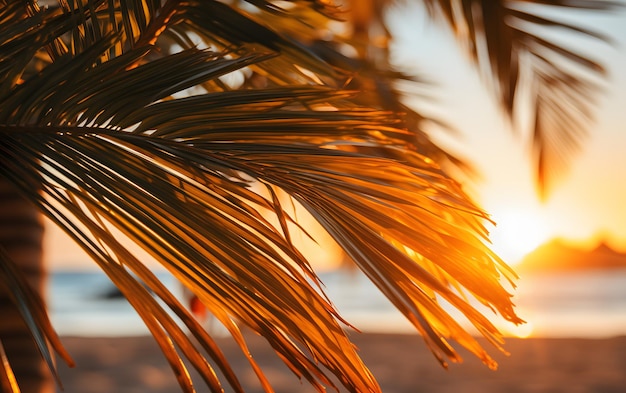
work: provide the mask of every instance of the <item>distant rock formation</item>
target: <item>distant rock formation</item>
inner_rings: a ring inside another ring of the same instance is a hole
[[[626,268],[626,253],[622,253],[615,250],[607,244],[603,242],[591,250],[587,250],[571,245],[560,239],[553,239],[537,248],[526,256],[521,263],[517,265],[516,270],[520,271],[550,271],[573,270]]]

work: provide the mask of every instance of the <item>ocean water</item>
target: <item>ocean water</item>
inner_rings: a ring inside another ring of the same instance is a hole
[[[495,317],[490,318],[505,334],[514,336],[567,337],[606,337],[626,335],[626,274],[626,270],[572,272],[529,275],[521,279],[514,298],[518,312],[528,323],[519,327],[508,324]],[[60,335],[87,336],[128,336],[150,334],[125,298],[107,298],[107,294],[114,290],[114,286],[103,273],[56,271],[51,274],[48,289],[48,301],[52,322]],[[415,331],[404,318],[364,276],[353,273],[341,272],[323,273],[321,277],[326,286],[326,292],[343,316],[361,331],[372,332],[406,333]],[[182,289],[175,279],[166,273],[158,273],[161,279],[176,296],[182,297]]]

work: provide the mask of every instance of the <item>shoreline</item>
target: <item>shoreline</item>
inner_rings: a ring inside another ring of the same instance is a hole
[[[490,370],[465,350],[458,350],[465,361],[461,364],[451,364],[448,370],[442,368],[417,334],[352,333],[351,337],[364,361],[377,379],[385,393],[504,392],[591,392],[605,393],[623,392],[626,385],[626,336],[610,338],[506,338],[505,348],[511,355],[505,356],[482,339],[478,340],[499,364],[498,372]],[[127,337],[81,337],[63,336],[61,340],[78,365],[72,370],[59,361],[59,373],[66,393],[101,393],[113,391],[123,393],[174,393],[180,390],[172,372],[154,340],[150,336]],[[304,393],[315,392],[306,382],[300,382],[282,363],[261,338],[246,333],[250,350],[278,393]],[[225,337],[216,339],[248,393],[262,393],[252,370],[230,338]],[[190,371],[199,393],[209,391],[194,370]]]

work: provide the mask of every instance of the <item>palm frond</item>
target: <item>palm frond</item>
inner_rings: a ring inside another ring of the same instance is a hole
[[[308,46],[286,37],[220,2],[213,2],[117,2],[86,1],[36,13],[43,21],[32,25],[18,7],[3,15],[18,28],[32,29],[32,38],[16,42],[0,31],[0,54],[6,46],[24,57],[18,64],[3,56],[0,61],[10,71],[0,83],[7,88],[0,92],[0,175],[15,184],[39,209],[77,241],[128,298],[155,337],[185,391],[195,391],[182,357],[198,370],[212,392],[223,388],[214,368],[218,367],[233,390],[242,391],[239,382],[209,334],[116,236],[117,231],[140,246],[190,289],[230,332],[253,367],[266,391],[272,390],[238,328],[243,325],[264,336],[293,372],[320,391],[335,384],[331,375],[350,391],[380,391],[376,382],[345,333],[346,324],[324,294],[314,270],[290,240],[289,223],[295,221],[272,193],[265,197],[254,185],[283,190],[312,214],[401,312],[412,322],[441,362],[460,360],[449,341],[456,340],[492,367],[496,365],[487,353],[441,306],[442,299],[463,313],[496,347],[501,348],[501,336],[489,320],[465,301],[463,290],[513,323],[521,323],[499,279],[515,280],[515,275],[486,245],[485,215],[421,147],[408,150],[403,119],[391,111],[364,107],[353,102],[354,92],[325,87],[323,78],[334,78],[338,68],[322,60]],[[268,73],[282,62],[291,64],[265,89],[230,91],[219,86],[219,77],[248,66]],[[204,37],[211,49],[190,47],[170,52],[161,37],[171,32],[189,43],[192,30]],[[146,288],[149,288],[181,321],[174,321]],[[197,349],[178,324],[185,325],[201,344]],[[39,338],[46,321],[38,318],[32,333]],[[203,85],[196,95],[180,98],[180,92]],[[45,51],[47,59],[34,67],[35,57]],[[15,290],[19,302],[32,296]]]
[[[247,13],[247,17],[271,27],[283,36],[287,36],[307,47],[312,53],[338,70],[333,80],[322,77],[325,83],[358,92],[350,100],[356,104],[367,107],[375,107],[394,112],[401,123],[397,126],[409,130],[402,137],[405,149],[415,150],[433,159],[445,168],[451,167],[472,175],[473,171],[468,162],[436,144],[424,128],[428,123],[445,126],[443,120],[433,118],[403,103],[405,96],[398,89],[398,82],[405,82],[413,88],[423,88],[426,84],[424,78],[393,69],[381,59],[380,52],[364,58],[344,50],[348,48],[354,50],[360,45],[360,41],[349,34],[338,32],[329,22],[310,10],[304,3],[296,2],[289,5],[289,13],[295,18],[284,18],[282,14],[276,12],[256,13]],[[270,74],[266,77],[280,85],[285,79],[277,80],[274,59],[259,64],[263,68],[262,75]],[[293,61],[298,59],[287,56],[281,56],[275,61]],[[338,16],[349,19],[350,12],[342,11]],[[382,12],[386,2],[382,2],[374,7]],[[380,151],[376,154],[391,153],[388,151]],[[256,64],[252,69],[258,69]]]
[[[498,290],[498,270],[513,276],[464,223],[469,222],[479,229],[481,213],[465,198],[458,186],[424,158],[417,157],[409,162],[422,164],[407,166],[393,160],[370,157],[342,150],[345,145],[372,144],[379,113],[299,112],[292,110],[243,111],[235,106],[231,115],[218,105],[220,120],[213,121],[206,101],[182,111],[164,110],[164,106],[181,104],[176,100],[158,103],[162,124],[176,123],[174,117],[187,116],[207,119],[204,133],[198,133],[198,126],[159,132],[160,125],[153,125],[154,133],[137,129],[134,133],[83,127],[60,127],[51,133],[48,127],[15,130],[3,139],[12,164],[9,172],[19,179],[28,175],[18,168],[28,167],[38,160],[43,163],[44,192],[67,209],[104,244],[90,244],[90,254],[106,261],[106,249],[120,250],[96,219],[90,219],[82,206],[115,226],[146,249],[188,287],[227,325],[233,317],[269,338],[297,372],[317,385],[316,379],[328,383],[322,372],[309,373],[312,365],[292,339],[311,351],[311,355],[339,376],[347,376],[343,383],[360,391],[372,385],[371,377],[359,360],[336,321],[337,313],[307,282],[301,271],[315,277],[304,259],[289,243],[285,235],[250,211],[249,203],[262,204],[269,210],[279,212],[273,202],[244,191],[232,192],[247,184],[242,178],[233,179],[221,174],[224,168],[282,188],[308,208],[400,310],[422,331],[438,357],[458,358],[443,337],[455,338],[491,365],[488,355],[442,310],[435,297],[425,293],[437,293],[464,313],[496,344],[501,340],[494,327],[418,263],[421,257],[435,262],[433,270],[451,277],[461,277],[459,284],[516,323],[507,293]],[[242,105],[252,98],[238,93]],[[220,94],[232,100],[238,92]],[[90,236],[73,234],[84,242]],[[19,135],[20,144],[10,141]],[[345,355],[337,360],[337,350]]]
[[[19,393],[19,389],[18,384],[3,346],[0,341],[0,361],[2,364],[2,368],[0,368],[0,386],[3,392],[12,393]]]
[[[73,366],[73,361],[62,345],[48,318],[43,302],[37,293],[30,286],[4,248],[0,246],[0,285],[7,289],[23,318],[33,335],[36,345],[59,384],[61,383],[58,376],[54,359],[51,349],[62,356],[68,365]],[[17,386],[12,375],[10,365],[6,360],[3,348],[0,355],[3,365],[2,380],[3,392],[5,384],[11,387],[11,391]]]
[[[443,0],[427,0],[426,4],[432,15],[441,17],[450,26],[472,60],[487,74],[503,109],[512,117],[516,108],[520,105],[519,87],[524,84],[532,86],[529,92],[534,119],[532,133],[534,164],[539,191],[544,195],[558,173],[565,167],[572,153],[578,146],[590,123],[589,114],[599,89],[596,82],[606,75],[602,65],[578,49],[570,49],[551,34],[558,30],[574,35],[591,37],[608,42],[608,38],[591,30],[563,21],[547,12],[562,9],[580,9],[598,11],[606,11],[620,7],[619,3],[612,1],[581,1],[575,0],[535,1],[482,1],[470,0],[459,2]]]

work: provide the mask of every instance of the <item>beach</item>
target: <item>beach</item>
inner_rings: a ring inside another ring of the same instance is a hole
[[[506,356],[486,346],[500,365],[497,371],[490,370],[464,350],[460,350],[465,362],[452,365],[445,371],[430,353],[419,336],[410,334],[351,333],[351,338],[358,348],[363,359],[376,377],[385,393],[446,392],[476,393],[493,392],[518,393],[526,392],[609,393],[626,392],[626,337],[604,338],[552,338],[506,339],[506,348],[511,354]],[[152,337],[63,337],[62,341],[78,365],[73,370],[60,363],[59,371],[66,393],[103,393],[107,392],[132,393],[174,393],[180,391],[174,376]],[[281,362],[266,345],[263,339],[248,334],[250,349],[278,393],[302,393],[315,391],[305,382],[300,382]],[[253,373],[234,343],[228,338],[218,338],[217,342],[221,346],[247,392],[254,393],[262,392]],[[209,391],[196,374],[191,372],[199,392]]]

